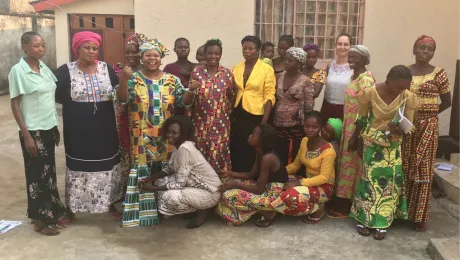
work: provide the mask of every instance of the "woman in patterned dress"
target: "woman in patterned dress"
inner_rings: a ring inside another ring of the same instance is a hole
[[[141,45],[140,50],[142,69],[133,73],[131,67],[125,66],[123,73],[122,80],[117,91],[117,103],[128,104],[128,108],[130,120],[129,125],[130,129],[131,159],[132,163],[124,206],[123,221],[122,227],[145,226],[159,223],[156,201],[153,192],[140,192],[138,188],[138,181],[148,177],[153,173],[160,172],[167,163],[167,153],[171,150],[161,132],[164,121],[171,116],[175,106],[181,107],[188,106],[193,102],[194,94],[185,90],[177,77],[171,74],[163,72],[160,68],[161,60],[169,50],[156,38]]]
[[[413,53],[415,56],[415,63],[409,66],[413,76],[411,91],[417,95],[418,105],[414,121],[415,131],[405,136],[402,143],[403,167],[406,179],[406,192],[408,199],[409,220],[415,223],[415,227],[417,231],[425,231],[430,214],[431,190],[434,171],[434,162],[438,144],[438,114],[444,111],[452,105],[449,84],[446,72],[443,68],[432,66],[430,62],[434,55],[436,48],[436,41],[431,37],[423,35],[416,40],[413,49]],[[437,104],[439,96],[441,103]]]
[[[78,59],[74,62],[67,63],[58,68],[56,75],[57,79],[56,101],[63,105],[64,141],[66,156],[66,204],[71,212],[109,213],[110,217],[120,214],[112,204],[122,199],[122,186],[118,140],[117,135],[115,113],[113,101],[113,88],[118,85],[118,79],[112,67],[104,62],[98,60],[98,52],[102,39],[99,34],[87,31],[83,31],[74,35],[72,41],[72,48]]]
[[[330,210],[328,214],[332,217],[347,217],[351,204],[351,199],[354,194],[357,182],[362,173],[362,160],[355,151],[349,151],[348,143],[355,129],[355,123],[358,111],[358,94],[364,89],[375,84],[375,80],[371,72],[364,67],[370,63],[370,54],[367,48],[362,45],[355,45],[350,48],[348,61],[350,66],[353,70],[353,74],[349,85],[345,91],[344,115],[342,137],[340,145],[339,161],[336,182],[336,203],[337,207]]]
[[[230,121],[230,117],[235,100],[236,94],[232,72],[228,69],[219,64],[222,54],[222,44],[220,40],[213,39],[206,42],[204,49],[206,60],[206,65],[200,65],[193,70],[190,80],[189,90],[195,92],[195,99],[192,116],[196,146],[215,170],[231,170],[230,143],[230,134],[231,130]]]
[[[128,106],[117,103],[116,106],[117,131],[120,150],[123,187],[123,195],[122,199],[124,199],[126,193],[127,183],[131,165],[130,158],[130,146]],[[148,40],[146,35],[136,33],[127,38],[125,49],[125,57],[127,64],[133,71],[137,71],[141,69],[139,51],[139,47]],[[123,73],[124,64],[119,63],[114,66],[115,73],[120,81]],[[121,214],[120,219],[121,221]]]
[[[409,90],[412,79],[411,71],[405,66],[399,64],[391,69],[385,82],[365,89],[359,93],[358,118],[356,122],[356,128],[349,142],[349,148],[356,152],[358,148],[358,135],[363,138],[363,173],[359,179],[350,214],[358,223],[357,230],[360,235],[366,236],[370,235],[370,229],[375,229],[374,239],[379,240],[384,239],[388,228],[396,218],[407,219],[407,206],[404,194],[404,174],[402,169],[401,146],[403,131],[398,125],[400,120],[395,116],[403,108],[405,118],[412,122],[417,102],[417,96]]]
[[[284,165],[292,163],[295,159],[304,135],[303,126],[305,114],[313,109],[314,101],[313,95],[314,87],[311,80],[300,71],[306,60],[306,54],[302,48],[292,47],[287,50],[284,60],[284,66],[285,70],[278,75],[277,80],[277,90],[276,94],[277,104],[274,113],[274,119],[273,123],[277,129],[278,133],[278,142],[276,151]]]
[[[326,70],[314,68],[320,55],[320,47],[315,44],[308,44],[303,47],[303,50],[307,53],[306,63],[303,69],[303,73],[311,79],[314,86],[314,98],[317,98],[320,94],[325,83],[326,83],[326,79],[327,75]]]

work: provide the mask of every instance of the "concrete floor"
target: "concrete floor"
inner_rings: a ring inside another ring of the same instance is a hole
[[[25,215],[27,208],[23,160],[18,139],[17,127],[10,111],[8,97],[0,97],[0,170],[0,219],[24,221],[23,225],[5,234],[0,236],[0,256],[1,260],[18,259],[127,259],[197,259],[231,259],[235,260],[258,259],[270,260],[295,259],[390,259],[413,260],[430,259],[426,251],[429,238],[459,237],[459,223],[444,210],[437,201],[433,199],[432,216],[428,230],[424,233],[414,232],[407,223],[397,223],[390,229],[386,239],[380,242],[368,237],[362,237],[356,234],[353,220],[334,220],[325,218],[317,225],[305,225],[297,218],[279,216],[272,226],[264,229],[258,228],[251,221],[240,227],[229,227],[215,217],[196,230],[185,230],[186,221],[179,217],[167,219],[160,226],[133,228],[120,228],[118,223],[101,214],[78,214],[75,222],[58,236],[46,237],[34,232],[30,223]],[[57,160],[58,182],[61,196],[64,196],[64,171],[65,163],[63,146],[57,150]]]

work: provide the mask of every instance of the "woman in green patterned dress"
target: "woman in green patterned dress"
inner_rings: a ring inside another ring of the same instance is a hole
[[[402,169],[401,146],[403,131],[396,116],[402,108],[404,116],[412,123],[416,106],[416,95],[409,90],[412,79],[412,74],[406,66],[398,65],[391,69],[385,82],[365,89],[358,96],[359,103],[358,116],[356,123],[356,129],[350,139],[348,146],[352,151],[358,151],[358,135],[363,138],[363,150],[357,153],[362,153],[363,163],[363,173],[358,184],[350,214],[358,223],[357,228],[359,234],[367,237],[370,233],[370,228],[375,229],[374,239],[381,240],[385,238],[386,230],[395,218],[407,219],[407,203],[403,192],[404,176]]]

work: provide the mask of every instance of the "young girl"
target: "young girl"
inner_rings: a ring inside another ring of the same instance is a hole
[[[331,197],[333,192],[334,186],[335,171],[334,166],[336,154],[331,144],[320,135],[321,130],[325,127],[325,123],[319,111],[311,111],[306,114],[304,128],[306,137],[302,141],[300,148],[295,161],[286,167],[287,171],[289,175],[296,175],[302,165],[306,167],[306,178],[296,178],[286,183],[283,188],[284,191],[271,205],[275,210],[285,215],[300,216],[306,216],[303,220],[305,223],[314,224],[318,223],[325,213],[325,204]]]
[[[168,140],[168,144],[176,147],[167,165],[159,172],[155,173],[139,182],[141,189],[158,192],[159,212],[166,216],[189,213],[197,211],[196,217],[189,222],[186,227],[189,229],[197,228],[201,226],[207,218],[209,211],[218,203],[220,195],[218,188],[222,183],[214,170],[195,146],[193,142],[189,141],[192,138],[193,128],[191,120],[184,116],[175,116],[166,120],[163,127],[163,138]],[[150,186],[145,184],[155,181],[155,186]]]
[[[229,181],[225,183],[220,187],[220,191],[223,192],[217,211],[220,216],[230,224],[237,225],[245,222],[252,216],[257,213],[262,214],[261,218],[257,220],[256,225],[260,227],[267,227],[271,224],[275,217],[276,213],[270,205],[279,195],[285,182],[288,181],[288,176],[285,168],[278,156],[274,151],[277,143],[277,131],[271,126],[266,124],[262,124],[254,129],[248,140],[249,144],[257,150],[256,160],[250,172],[245,172],[221,171],[223,177],[233,178],[243,180],[241,181]]]
[[[262,44],[261,55],[261,60],[270,65],[273,66],[272,60],[274,56],[274,44],[270,42],[264,42],[266,43]]]

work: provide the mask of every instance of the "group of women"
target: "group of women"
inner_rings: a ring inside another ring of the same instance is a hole
[[[55,235],[70,224],[77,212],[107,213],[112,219],[121,220],[124,227],[158,224],[160,220],[158,212],[165,217],[181,214],[191,217],[186,228],[196,228],[202,225],[213,209],[230,225],[241,225],[257,213],[256,225],[262,227],[271,225],[277,214],[300,216],[305,223],[316,224],[326,214],[332,218],[352,217],[356,220],[358,233],[367,237],[373,229],[375,239],[382,240],[394,218],[410,219],[421,232],[427,228],[437,137],[437,114],[449,107],[451,102],[446,71],[430,64],[436,48],[434,38],[422,36],[416,40],[412,51],[417,61],[409,66],[398,65],[392,68],[384,82],[376,83],[374,76],[366,67],[371,62],[369,49],[362,45],[351,46],[351,37],[347,34],[338,35],[336,42],[336,58],[325,70],[314,68],[320,52],[318,45],[308,44],[302,48],[294,47],[294,38],[288,35],[282,36],[277,46],[279,57],[272,59],[274,44],[262,43],[257,36],[245,36],[241,42],[244,60],[230,70],[219,64],[224,49],[219,39],[208,40],[197,52],[198,63],[189,62],[190,42],[184,38],[177,39],[174,47],[178,60],[161,70],[162,60],[169,50],[158,40],[135,33],[127,39],[125,51],[126,63],[112,66],[98,59],[98,49],[102,41],[101,35],[91,32],[79,32],[72,38],[72,49],[79,59],[59,67],[55,75],[40,61],[45,51],[45,42],[39,34],[28,32],[20,39],[25,55],[12,69],[9,76],[12,110],[20,129],[19,133],[25,166],[28,198],[28,216],[33,220],[35,230],[45,235]],[[66,158],[66,183],[65,206],[61,203],[56,185],[54,150],[60,139],[55,101],[63,105],[64,139]],[[325,96],[321,112],[313,111],[314,103],[325,86]],[[415,127],[410,131],[400,125],[401,118],[410,121]],[[123,212],[119,212],[113,204],[123,201]]]

